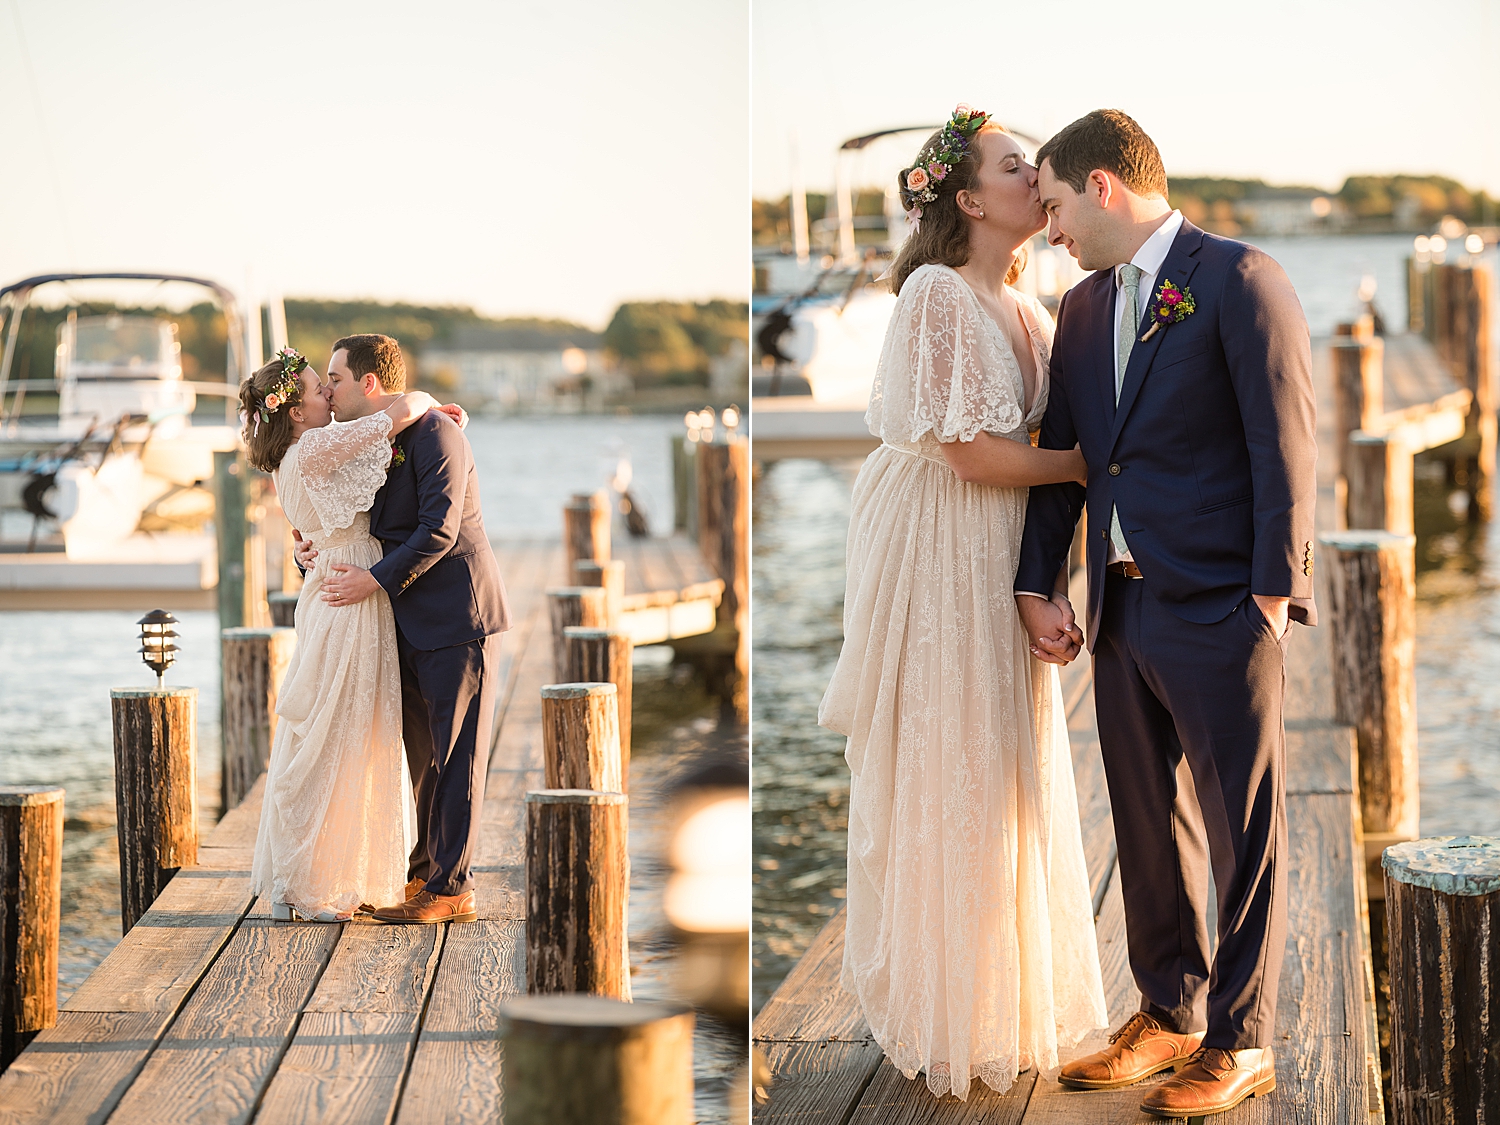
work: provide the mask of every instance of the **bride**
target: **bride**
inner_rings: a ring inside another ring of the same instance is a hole
[[[1030,485],[1083,479],[1087,468],[1079,452],[1033,449],[1029,436],[1046,410],[1052,321],[1040,304],[1008,286],[1020,273],[1019,251],[1045,224],[1032,168],[1014,139],[984,114],[961,105],[898,180],[913,228],[893,268],[894,306],[866,418],[882,444],[865,462],[855,483],[848,546],[843,650],[819,711],[819,723],[846,735],[851,775],[846,940],[841,984],[855,994],[884,1053],[909,1079],[924,1070],[930,1091],[966,1099],[973,1076],[1003,1092],[1023,1069],[1056,1065],[1058,1042],[1070,1044],[1107,1021],[1057,668],[1039,660],[1019,623],[1012,592]],[[1078,640],[1072,622],[1060,648]]]
[[[289,520],[319,548],[315,568],[308,573],[296,606],[297,644],[282,684],[252,871],[252,890],[271,899],[274,919],[346,922],[363,903],[401,902],[411,841],[401,728],[401,694],[394,617],[383,590],[353,606],[334,606],[316,596],[333,562],[368,568],[383,557],[380,543],[370,535],[368,511],[394,457],[391,438],[433,408],[463,419],[457,406],[441,407],[424,391],[403,394],[385,410],[348,423],[335,423],[317,373],[288,347],[241,384],[240,398],[246,421],[244,435],[251,465],[273,474],[277,494]]]

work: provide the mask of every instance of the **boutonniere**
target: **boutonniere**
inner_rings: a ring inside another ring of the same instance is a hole
[[[388,467],[388,471],[405,463],[406,457],[404,451],[395,442],[391,442],[391,458]]]
[[[1177,287],[1168,279],[1164,279],[1156,294],[1154,306],[1151,314],[1152,324],[1140,338],[1139,342],[1145,343],[1164,325],[1180,322],[1195,311],[1195,302],[1190,290],[1185,287]]]

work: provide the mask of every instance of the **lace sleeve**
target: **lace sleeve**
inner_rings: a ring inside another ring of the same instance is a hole
[[[1011,371],[1016,361],[978,318],[982,315],[960,277],[944,267],[924,266],[909,277],[891,319],[873,387],[867,419],[870,430],[892,444],[914,444],[930,430],[939,442],[970,441],[982,430],[1010,434],[1023,424],[1018,396],[1019,370]]]
[[[375,494],[385,482],[392,454],[389,438],[391,419],[383,410],[369,416],[347,423],[334,422],[325,427],[307,431],[299,440],[299,466],[303,485],[325,531],[332,531],[350,527],[357,513],[369,509]]]

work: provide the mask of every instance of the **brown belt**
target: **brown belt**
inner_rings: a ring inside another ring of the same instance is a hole
[[[1125,560],[1107,564],[1107,571],[1134,579],[1140,579],[1144,577],[1133,561]]]

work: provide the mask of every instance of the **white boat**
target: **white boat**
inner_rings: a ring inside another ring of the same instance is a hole
[[[0,363],[0,604],[46,604],[45,592],[153,588],[165,574],[189,592],[210,596],[217,574],[212,533],[214,454],[238,448],[237,391],[244,374],[260,365],[263,309],[257,301],[249,318],[232,291],[210,280],[172,274],[47,274],[0,288],[6,331]],[[186,284],[207,289],[225,317],[227,345],[224,382],[185,380],[176,320],[160,311],[122,308],[94,315],[72,308],[57,329],[52,379],[15,380],[11,377],[25,313],[41,307],[35,293],[82,282]],[[23,414],[27,391],[57,395],[57,415]],[[271,347],[286,343],[279,300],[270,307]],[[224,410],[198,411],[203,397],[223,402]]]

